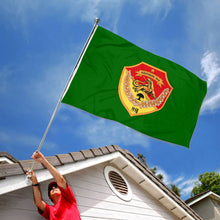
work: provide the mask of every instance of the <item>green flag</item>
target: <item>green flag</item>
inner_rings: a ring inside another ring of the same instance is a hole
[[[201,105],[207,91],[207,87],[206,82],[201,80],[195,75],[181,66],[171,61],[153,54],[142,49],[113,33],[99,26],[98,26],[84,54],[80,64],[72,81],[62,100],[62,102],[84,110],[97,116],[116,121],[149,136],[176,144],[188,147],[197,121]]]

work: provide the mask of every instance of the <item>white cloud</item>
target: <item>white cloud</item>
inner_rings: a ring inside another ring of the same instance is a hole
[[[217,56],[216,52],[212,52],[206,51],[208,52],[205,52],[201,60],[201,67],[203,71],[202,75],[206,76],[207,80],[207,84],[208,88],[214,84],[214,83],[218,81],[220,75],[220,71],[219,60]]]
[[[220,16],[219,12],[220,8],[220,0],[213,0],[211,5],[209,1],[202,1],[196,0],[194,1],[186,1],[185,3],[187,11],[186,15],[185,26],[188,34],[187,38],[189,47],[188,58],[189,62],[193,65],[197,65],[196,62],[191,62],[201,59],[201,63],[202,75],[206,78],[208,86],[208,91],[205,99],[202,106],[201,113],[210,112],[214,111],[220,107],[220,94],[219,96],[220,88],[220,61],[219,63],[220,47],[219,41],[220,35],[219,27],[220,23]],[[198,68],[198,72],[200,68],[196,67],[194,68]]]
[[[79,19],[86,22],[92,23],[96,17],[100,17],[104,21],[112,26],[114,31],[117,29],[117,23],[120,17],[121,13],[122,7],[126,7],[127,4],[131,5],[134,7],[139,6],[138,9],[141,15],[150,14],[154,14],[157,16],[161,14],[164,19],[166,17],[171,8],[171,0],[148,0],[150,1],[141,0],[136,2],[132,0],[129,1],[125,0],[85,0],[75,1],[63,0],[62,3],[58,0],[48,1],[39,0],[34,2],[26,0],[8,0],[1,3],[0,9],[8,19],[12,25],[16,28],[17,25],[21,25],[26,26],[32,22],[37,20],[42,19],[49,14],[58,13],[62,13],[62,17],[72,21],[73,22]]]
[[[84,141],[87,141],[90,145],[95,146],[104,146],[114,144],[121,146],[122,145],[138,145],[144,147],[148,147],[149,145],[148,137],[142,134],[137,132],[135,133],[132,129],[113,121],[105,119],[94,117],[89,114],[83,114],[78,111],[79,116],[81,121],[77,130],[78,137],[79,136],[84,137]],[[74,133],[76,132],[74,129]],[[85,132],[86,130],[86,134],[85,136]]]
[[[35,147],[35,149],[37,149],[40,143],[40,138],[36,136],[27,134],[20,133],[12,131],[7,131],[9,132],[4,131],[0,131],[0,141],[3,146],[3,144],[7,147],[5,148],[19,147],[17,146],[28,147]],[[45,142],[44,147],[47,149],[53,149],[56,147],[57,147],[55,143],[49,142]]]
[[[155,15],[163,14],[162,18],[165,19],[168,13],[171,9],[172,7],[171,0],[147,0],[149,1],[144,0],[140,0],[136,2],[136,3],[140,5],[140,10],[141,14],[157,14]]]
[[[176,185],[181,189],[181,196],[185,198],[189,198],[193,188],[194,188],[195,184],[195,182],[199,181],[198,180],[198,176],[200,175],[195,176],[197,177],[192,177],[188,179],[185,178],[185,177],[181,179],[183,180]],[[218,170],[214,172],[219,173],[220,173],[220,170]]]
[[[170,184],[174,184],[180,189],[181,197],[181,198],[186,199],[190,197],[192,190],[195,185],[195,182],[199,180],[198,179],[199,174],[188,178],[182,175],[178,176],[176,174],[177,178],[169,174],[164,170],[156,165],[155,165],[157,168],[157,173],[155,174],[162,174],[164,178],[163,181],[166,185],[170,186]],[[216,173],[220,173],[220,170],[217,170]]]
[[[171,178],[169,174],[161,168],[157,166],[156,165],[157,169],[157,173],[155,174],[161,174],[163,177],[163,181],[166,185],[170,185],[168,184],[172,183],[171,180]]]
[[[181,182],[184,178],[185,177],[181,176],[179,177],[175,180],[173,180],[173,184],[177,184]]]
[[[121,6],[125,0],[114,0],[110,1],[106,0],[85,0],[75,1],[63,0],[62,3],[58,0],[50,1],[45,1],[41,0],[33,2],[26,0],[8,0],[3,2],[0,7],[4,14],[10,20],[11,24],[15,27],[20,24],[25,26],[34,21],[44,18],[44,16],[52,15],[54,13],[61,13],[63,18],[65,18],[74,22],[79,19],[87,22],[92,23],[96,17],[100,17],[104,20],[112,21],[113,25],[115,19],[117,20],[120,14]]]
[[[205,99],[201,109],[201,113],[203,113],[207,111],[214,111],[218,108],[220,107],[220,89],[218,89],[217,91],[216,89],[216,94],[212,95],[213,96],[208,97]]]
[[[212,52],[206,51],[208,52],[205,52],[201,60],[201,67],[203,71],[202,75],[206,77],[207,81],[208,90],[207,95],[202,107],[202,112],[209,111],[213,111],[220,107],[220,63],[216,52]]]
[[[186,22],[187,20],[188,29],[190,36],[194,42],[199,44],[201,49],[202,47],[207,48],[213,50],[214,48],[218,48],[219,50],[219,40],[220,34],[219,29],[220,21],[219,17],[220,1],[218,0],[212,0],[212,1],[211,5],[209,1],[207,1],[193,0],[195,1],[186,1],[187,9],[188,9],[187,18]]]
[[[195,181],[199,179],[198,178],[194,178],[186,179],[186,177],[182,176],[175,178],[167,173],[166,171],[161,168],[157,166],[156,165],[157,169],[157,174],[162,174],[164,178],[163,181],[166,185],[170,186],[170,184],[174,184],[179,188],[181,193],[181,197],[185,199],[190,197],[190,194],[194,186]]]
[[[178,184],[178,186],[181,190],[181,193],[182,197],[190,197],[190,194],[194,186],[195,181],[199,179],[197,178],[193,178],[191,179],[183,180],[182,182]]]

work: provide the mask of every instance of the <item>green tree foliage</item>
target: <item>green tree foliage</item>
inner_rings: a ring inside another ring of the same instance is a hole
[[[164,178],[162,174],[158,174],[157,177],[161,180],[163,181]]]
[[[154,174],[161,180],[163,180],[163,175],[162,174],[158,174],[156,175],[157,172],[157,167],[151,168],[150,169],[146,161],[146,158],[143,154],[139,153],[138,152],[137,157],[141,163],[151,170],[152,173]]]
[[[138,153],[137,156],[137,157],[140,161],[141,163],[147,167],[148,167],[148,165],[146,161],[146,157],[142,154]]]
[[[162,174],[158,174],[156,175],[157,171],[157,167],[153,167],[155,168],[150,168],[151,172],[157,176],[159,179],[163,181],[164,178]]]
[[[162,182],[164,178],[163,175],[159,173],[158,175],[157,172],[158,171],[157,167],[149,168],[147,162],[146,163],[146,158],[143,154],[139,153],[138,152],[137,157],[140,161],[143,164],[150,169],[152,173],[158,177]],[[175,195],[181,196],[180,190],[176,185],[172,184],[170,184],[170,187],[173,192],[177,194]]]
[[[180,189],[174,184],[170,184],[170,187],[173,192],[178,196],[180,197],[181,196]]]
[[[195,185],[193,189],[192,188],[191,196],[194,196],[198,194],[209,190],[219,195],[220,195],[220,175],[218,173],[214,172],[205,172],[204,174],[200,174],[198,179],[199,180],[195,182]]]

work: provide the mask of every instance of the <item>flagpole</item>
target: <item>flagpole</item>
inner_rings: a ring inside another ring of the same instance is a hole
[[[57,104],[49,122],[42,138],[38,148],[37,151],[38,152],[40,151],[45,139],[49,129],[51,125],[57,111],[59,106],[60,105],[62,100],[66,93],[73,79],[80,64],[84,54],[95,32],[97,28],[98,24],[100,20],[99,18],[95,18],[95,22],[92,30],[86,42],[80,55],[72,72],[70,76],[62,94]],[[27,175],[27,179],[30,179],[31,175],[30,174],[33,169],[35,162],[33,159],[32,165],[29,171],[29,174]]]
[[[81,53],[73,70],[71,75],[65,88],[62,97],[61,95],[61,100],[62,100],[66,93],[76,73],[83,57],[86,50],[96,30],[98,24],[100,20],[99,18],[95,18],[95,23],[93,28],[87,40]]]

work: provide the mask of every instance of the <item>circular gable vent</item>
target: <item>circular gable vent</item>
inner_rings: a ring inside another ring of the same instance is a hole
[[[110,171],[109,174],[109,178],[111,182],[111,183],[118,192],[124,195],[127,195],[128,193],[128,188],[126,183],[122,177],[116,172],[114,171]]]
[[[107,182],[110,187],[115,194],[120,198],[126,201],[130,201],[132,196],[132,193],[128,183],[121,173],[115,168],[110,166],[106,166],[104,170],[104,174]]]

